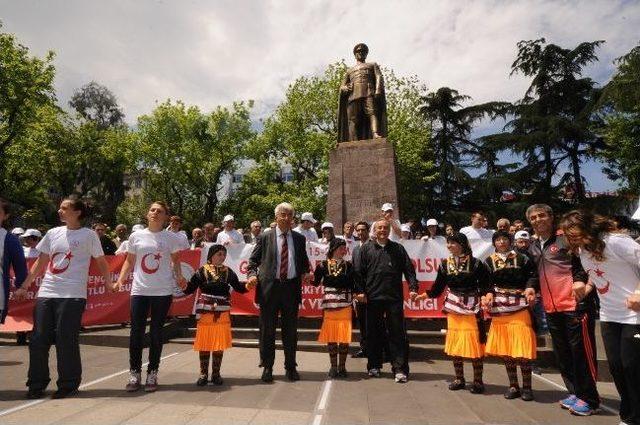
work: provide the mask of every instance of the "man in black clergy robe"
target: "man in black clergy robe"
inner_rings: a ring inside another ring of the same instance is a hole
[[[259,236],[249,259],[247,285],[256,288],[255,302],[260,306],[259,324],[260,330],[260,357],[263,368],[262,381],[273,382],[273,366],[275,358],[275,347],[276,325],[280,312],[282,340],[284,348],[286,377],[291,381],[298,381],[300,377],[296,369],[297,329],[298,311],[302,296],[302,282],[310,279],[310,265],[306,250],[306,237],[292,230],[294,209],[289,203],[281,203],[275,209],[276,228]]]
[[[391,364],[396,383],[406,383],[408,379],[408,341],[404,319],[403,304],[404,300],[403,287],[403,274],[408,283],[411,302],[416,299],[418,288],[418,283],[413,265],[404,247],[400,244],[389,240],[390,224],[388,220],[382,219],[374,223],[375,239],[361,246],[355,262],[357,279],[356,299],[360,301],[366,300],[367,304],[366,310],[368,373],[369,377],[381,377],[381,372],[385,330],[388,331]]]

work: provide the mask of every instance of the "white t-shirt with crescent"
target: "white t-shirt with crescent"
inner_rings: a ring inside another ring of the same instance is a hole
[[[604,256],[604,261],[597,261],[586,250],[581,250],[580,257],[583,267],[588,274],[590,282],[594,284],[600,300],[600,322],[612,322],[635,325],[640,324],[640,313],[626,307],[626,299],[633,294],[640,282],[640,245],[627,235],[621,234],[606,234],[602,237],[605,243]]]
[[[131,295],[158,296],[172,295],[175,287],[175,279],[171,263],[171,254],[178,252],[182,249],[179,238],[173,233],[163,230],[154,233],[147,228],[133,233],[128,240],[127,252],[136,255]]]
[[[37,298],[87,298],[87,284],[91,257],[96,258],[104,255],[100,241],[96,233],[88,228],[81,228],[72,230],[63,225],[49,230],[35,248],[40,252],[49,256],[49,263],[38,292]]]

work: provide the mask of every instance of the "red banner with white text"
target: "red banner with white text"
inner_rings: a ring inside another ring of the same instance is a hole
[[[129,296],[132,274],[128,277],[125,285],[119,293],[109,293],[97,268],[92,262],[89,272],[87,306],[83,318],[83,326],[129,322]],[[446,244],[441,240],[409,240],[402,242],[414,264],[421,292],[431,285],[435,279],[440,261],[447,256]],[[33,307],[41,279],[39,276],[28,292],[28,299],[23,301],[14,301],[12,295],[15,288],[11,286],[9,314],[4,325],[0,325],[0,331],[31,331]],[[405,316],[409,318],[435,318],[444,317],[441,312],[442,298],[412,302],[408,300],[408,292],[405,284]],[[248,259],[254,245],[248,244],[228,245],[228,255],[225,263],[237,273],[241,281],[246,279]],[[320,301],[322,297],[323,288],[304,284],[300,316],[306,317],[321,317]],[[201,250],[185,250],[180,253],[182,273],[188,279],[206,259],[206,247]],[[232,293],[232,314],[249,315],[258,315],[258,307],[254,302],[254,290],[246,294]],[[193,313],[194,295],[186,296],[176,287],[170,315],[175,316],[189,315]],[[310,242],[306,246],[312,266],[326,258],[326,245]],[[125,259],[124,255],[106,256],[113,279],[117,278]],[[480,257],[485,257],[491,245],[491,241],[471,241],[474,252]],[[348,242],[348,255],[350,258],[353,242]]]

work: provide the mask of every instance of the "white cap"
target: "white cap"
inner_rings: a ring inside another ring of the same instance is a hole
[[[309,221],[313,224],[314,224],[318,221],[316,220],[315,220],[312,213],[310,212],[304,212],[301,216],[301,221]]]
[[[521,230],[515,233],[515,239],[530,239],[530,236],[528,232],[524,230]]]
[[[411,228],[409,224],[402,224],[401,227],[401,231],[404,232],[411,232]]]
[[[12,229],[11,233],[15,235],[22,235],[25,231],[24,229],[20,227],[15,227],[17,228]]]
[[[23,238],[34,236],[38,238],[41,238],[42,236],[41,232],[39,230],[31,228],[32,229],[28,229],[20,236]]]
[[[385,212],[394,209],[392,204],[390,203],[384,203],[381,208],[382,211]]]
[[[330,222],[325,222],[321,225],[321,229],[329,228],[334,229],[334,225]]]
[[[225,215],[222,222],[225,223],[229,221],[235,221],[235,219],[233,215],[229,214],[227,215]]]
[[[144,225],[140,224],[134,224],[132,228],[132,233],[138,231],[144,230]]]
[[[435,219],[432,218],[427,220],[427,226],[438,226],[438,223],[436,219]]]

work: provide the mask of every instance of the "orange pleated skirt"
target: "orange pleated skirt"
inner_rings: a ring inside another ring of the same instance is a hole
[[[318,342],[329,343],[350,343],[352,339],[352,306],[333,309],[325,309],[323,321],[318,338]]]
[[[208,313],[202,314],[197,324],[196,335],[193,347],[194,351],[222,351],[232,347],[232,338],[230,314],[228,311],[217,313]]]
[[[474,359],[480,358],[484,356],[484,345],[480,343],[479,332],[476,317],[475,315],[464,315],[453,313],[447,313],[447,330],[444,352],[450,356]]]
[[[524,309],[514,313],[496,316],[493,317],[487,339],[486,350],[486,354],[497,356],[506,356],[516,358],[531,359],[535,359],[537,350],[536,336],[532,326],[531,316],[528,310]]]

